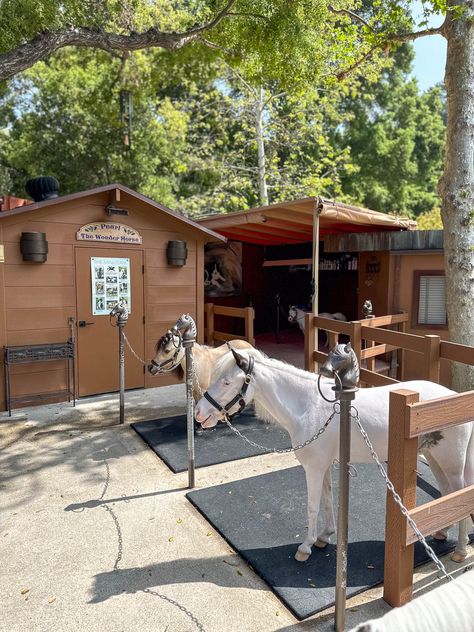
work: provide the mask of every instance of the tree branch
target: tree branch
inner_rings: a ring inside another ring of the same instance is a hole
[[[352,19],[366,27],[373,32],[375,32],[373,28],[363,17],[348,9],[337,9],[331,5],[329,5],[328,8],[332,13],[338,15],[338,14],[347,15]]]
[[[440,35],[444,36],[445,24],[444,22],[440,27],[425,29],[420,31],[396,34],[389,34],[380,42],[376,44],[359,59],[346,69],[336,74],[336,79],[343,80],[361,66],[373,56],[377,50],[382,50],[390,43],[405,43],[414,41],[420,38],[435,35]]]
[[[3,81],[32,66],[37,62],[46,58],[55,51],[66,46],[72,46],[102,49],[108,52],[117,51],[125,52],[155,47],[171,50],[177,50],[192,42],[200,40],[207,45],[212,44],[201,38],[202,34],[213,29],[225,18],[229,16],[230,10],[237,0],[228,0],[226,4],[216,15],[213,19],[201,26],[191,28],[183,32],[163,32],[156,28],[151,28],[141,34],[133,32],[127,35],[104,31],[101,29],[85,27],[71,27],[63,31],[44,31],[28,42],[17,47],[11,51],[0,56],[0,81]]]

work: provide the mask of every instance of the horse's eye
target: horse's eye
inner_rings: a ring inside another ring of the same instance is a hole
[[[225,377],[222,381],[225,386],[229,386],[231,384],[231,380],[229,378]]]

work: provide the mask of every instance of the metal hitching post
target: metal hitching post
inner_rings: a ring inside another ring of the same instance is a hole
[[[340,402],[340,434],[339,457],[339,499],[337,529],[336,591],[335,620],[335,628],[337,632],[343,632],[345,625],[345,615],[348,559],[347,555],[348,537],[349,484],[350,447],[351,443],[351,421],[350,412],[351,402],[355,397],[356,388],[348,389],[336,390],[336,395]]]
[[[192,389],[193,375],[193,360],[192,347],[195,340],[185,341],[183,337],[183,343],[185,347],[186,367],[186,385],[187,407],[187,437],[188,459],[188,487],[192,489],[195,485],[195,466],[194,443],[194,402]]]
[[[329,353],[327,359],[319,368],[320,376],[336,379],[336,384],[331,388],[335,393],[335,400],[327,399],[322,392],[318,382],[318,387],[320,394],[326,401],[331,402],[339,401],[340,407],[340,420],[339,431],[340,435],[339,456],[339,496],[337,530],[337,544],[335,604],[335,631],[344,632],[345,620],[348,557],[347,553],[348,533],[349,485],[351,434],[351,404],[358,389],[359,377],[360,373],[357,358],[350,343],[336,345]]]
[[[126,306],[121,303],[117,303],[110,313],[110,317],[115,316],[119,332],[119,405],[120,409],[119,416],[119,423],[124,425],[124,392],[125,388],[124,357],[124,328],[128,320],[128,311]]]
[[[176,330],[180,332],[185,350],[186,366],[186,387],[187,409],[187,438],[188,460],[188,487],[192,489],[195,485],[195,465],[194,442],[194,409],[193,386],[193,377],[194,373],[193,362],[193,354],[192,349],[196,338],[197,332],[195,322],[189,314],[183,314],[175,325]]]

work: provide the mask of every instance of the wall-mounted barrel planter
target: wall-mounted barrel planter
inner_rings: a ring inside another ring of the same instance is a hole
[[[187,246],[185,241],[175,240],[173,241],[169,241],[167,247],[167,260],[169,265],[178,266],[184,266],[186,262],[187,256]]]
[[[23,232],[21,235],[20,248],[24,261],[40,262],[44,262],[47,260],[48,248],[48,243],[46,239],[46,234],[42,232]]]

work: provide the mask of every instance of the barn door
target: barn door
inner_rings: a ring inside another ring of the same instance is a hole
[[[117,391],[119,386],[118,341],[118,329],[111,326],[108,312],[119,299],[127,301],[130,307],[130,315],[125,330],[126,335],[137,354],[144,356],[144,309],[143,286],[143,251],[135,250],[75,247],[77,306],[77,359],[79,394],[81,396]],[[144,367],[134,358],[126,346],[125,357],[125,385],[127,389],[145,387]]]

